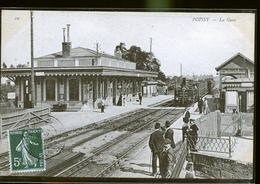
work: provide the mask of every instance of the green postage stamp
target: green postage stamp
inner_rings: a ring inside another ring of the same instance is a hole
[[[44,147],[43,136],[43,130],[40,128],[36,128],[34,129],[14,130],[10,130],[8,131],[9,141],[9,146],[10,166],[11,172],[23,172],[44,171],[45,169]]]

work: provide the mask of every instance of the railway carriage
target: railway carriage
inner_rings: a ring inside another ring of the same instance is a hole
[[[212,94],[213,85],[214,85],[213,81],[208,79],[208,80],[199,81],[189,80],[187,83],[184,79],[185,83],[182,83],[182,86],[180,86],[175,89],[174,100],[175,105],[182,106],[188,106],[197,101],[199,97],[200,97],[206,94]]]

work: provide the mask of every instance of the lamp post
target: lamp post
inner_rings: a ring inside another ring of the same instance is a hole
[[[35,102],[34,97],[34,67],[33,52],[33,11],[30,11],[31,26],[30,30],[31,38],[31,108],[34,108],[34,102],[35,104],[34,100]]]

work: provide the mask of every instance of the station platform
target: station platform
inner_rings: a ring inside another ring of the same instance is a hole
[[[81,127],[96,122],[122,114],[143,108],[150,108],[151,105],[168,100],[173,99],[173,95],[161,95],[153,97],[144,97],[141,105],[137,102],[126,102],[125,106],[109,106],[105,109],[105,113],[101,113],[101,109],[85,109],[81,111],[75,112],[51,112],[51,115],[58,119],[61,123],[63,127],[63,131],[67,131]],[[121,169],[109,177],[136,178],[154,178],[151,174],[152,170],[151,165],[151,152],[148,143],[149,140],[144,140],[147,144],[136,151],[134,155],[125,159],[121,164]],[[251,137],[243,138],[245,137],[237,137],[237,143],[233,150],[231,159],[240,161],[245,162],[253,163],[253,138]],[[173,123],[171,127],[174,131],[174,139],[176,143],[182,140],[182,133],[181,128],[183,124],[182,117],[181,117]],[[0,139],[0,154],[4,152],[8,151],[8,143],[7,138],[3,138],[5,139]],[[196,119],[201,116],[197,110],[197,102],[190,108],[191,118]],[[210,152],[212,153],[204,153],[213,155],[222,156],[217,154]]]
[[[171,99],[173,99],[173,95],[159,95],[157,96],[147,97],[143,97],[141,106],[138,102],[127,102],[126,101],[125,106],[109,106],[103,111],[106,113],[101,113],[101,109],[88,109],[80,110],[77,112],[51,112],[51,115],[58,119],[62,125],[62,129],[60,133],[64,132],[81,127],[96,122],[109,118],[120,115],[120,114],[130,112],[138,109],[145,108],[149,107],[151,105],[156,104],[160,102],[167,101]],[[8,143],[7,138],[3,138],[5,139],[0,139],[0,154],[4,152],[8,151]],[[58,122],[56,122],[51,125],[54,127],[60,127],[60,124],[54,124]]]
[[[115,178],[155,178],[150,174],[152,174],[151,161],[151,151],[148,145],[149,138],[148,140],[143,140],[148,143],[140,149],[132,156],[124,159],[124,160],[121,164],[121,169],[116,172],[110,177]],[[230,159],[238,161],[245,163],[253,163],[253,137],[236,137],[236,145],[233,149],[232,156]],[[183,123],[183,117],[181,117],[173,123],[171,127],[174,131],[174,137],[175,143],[182,141],[182,130],[181,130]],[[197,103],[195,103],[194,106],[189,109],[192,119],[196,119],[202,116],[202,114],[199,114],[198,109]],[[220,157],[228,158],[228,155],[215,152],[201,152],[201,154],[210,155]],[[179,177],[185,178],[185,163],[184,167]],[[210,97],[209,95],[205,97]],[[158,169],[157,171],[159,171],[159,167]]]

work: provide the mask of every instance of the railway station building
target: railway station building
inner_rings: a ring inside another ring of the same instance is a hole
[[[73,109],[80,109],[84,103],[88,108],[96,108],[99,102],[103,99],[107,105],[116,105],[122,96],[127,101],[133,100],[133,96],[140,92],[143,92],[142,81],[149,79],[155,80],[158,76],[158,72],[139,70],[136,69],[136,63],[122,59],[118,53],[114,55],[110,55],[103,52],[99,52],[81,47],[71,48],[71,42],[68,41],[66,42],[64,37],[62,44],[62,51],[54,53],[34,59],[34,96],[35,106],[41,106],[45,104],[54,105],[61,105]],[[6,68],[1,70],[1,77],[7,77],[16,83],[16,92],[17,106],[23,108],[30,108],[32,103],[31,94],[31,67],[25,68]]]
[[[220,87],[219,85],[220,90],[224,93],[225,104],[224,106],[225,112],[232,112],[234,108],[237,112],[247,112],[254,104],[254,62],[246,57],[240,53],[238,53],[217,67],[215,68],[219,75]]]

